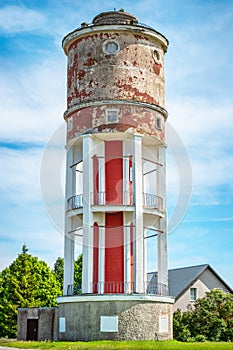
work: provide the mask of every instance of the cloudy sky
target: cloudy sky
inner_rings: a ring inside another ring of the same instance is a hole
[[[233,287],[233,94],[233,4],[231,0],[151,0],[117,1],[23,0],[6,0],[0,4],[0,175],[0,270],[9,265],[21,250],[22,245],[26,243],[31,253],[46,261],[52,266],[58,256],[63,255],[63,244],[62,225],[64,200],[62,190],[63,176],[61,166],[64,162],[63,142],[65,144],[63,116],[66,106],[66,58],[61,47],[62,38],[85,21],[90,23],[97,13],[123,8],[138,17],[139,22],[148,24],[166,36],[170,43],[166,58],[166,108],[169,113],[168,142],[168,206],[169,218],[179,218],[169,225],[169,268],[209,263],[226,282]],[[59,182],[60,190],[51,202],[50,184],[55,181]],[[176,141],[180,143],[185,161],[176,153]],[[46,163],[51,159],[54,163],[52,174],[47,171]],[[181,212],[177,212],[177,201],[180,190],[181,194]],[[190,161],[193,178],[181,175],[188,174]],[[191,185],[192,198],[187,208]],[[157,268],[150,261],[148,269]]]

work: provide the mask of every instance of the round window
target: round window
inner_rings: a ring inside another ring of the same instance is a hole
[[[118,52],[120,48],[118,43],[115,41],[111,41],[109,40],[105,42],[104,45],[104,51],[108,54],[114,54]]]
[[[152,51],[152,56],[155,62],[156,63],[160,63],[160,52],[156,49]]]

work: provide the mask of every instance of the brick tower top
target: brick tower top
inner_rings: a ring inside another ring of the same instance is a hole
[[[67,98],[67,110],[64,115],[68,125],[68,140],[85,132],[104,132],[110,130],[124,132],[130,128],[135,132],[157,136],[162,142],[164,138],[164,123],[168,115],[164,107],[164,55],[167,49],[168,41],[164,36],[152,28],[138,23],[138,18],[128,13],[117,11],[99,13],[90,24],[82,23],[81,27],[68,34],[63,40],[63,49],[68,57]],[[110,109],[109,118],[107,109]]]

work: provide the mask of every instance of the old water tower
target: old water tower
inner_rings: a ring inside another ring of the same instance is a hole
[[[164,55],[167,49],[168,41],[163,35],[151,28],[140,24],[135,16],[124,12],[115,11],[98,14],[91,24],[84,23],[64,38],[63,47],[68,59],[67,78],[67,110],[64,115],[67,125],[66,195],[64,269],[64,287],[63,296],[58,298],[59,340],[128,339],[170,339],[172,335],[172,300],[168,294],[166,201],[165,123],[168,115],[164,107]],[[157,281],[148,283],[146,264],[147,260],[146,241],[151,237],[157,237],[157,249],[154,253],[158,269]],[[75,295],[74,276],[74,258],[75,240],[81,241],[83,256],[82,288],[81,294]]]

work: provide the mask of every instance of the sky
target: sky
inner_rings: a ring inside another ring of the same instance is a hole
[[[58,256],[63,256],[64,174],[65,154],[64,150],[65,138],[63,114],[66,109],[66,58],[60,45],[63,37],[84,22],[90,23],[98,13],[123,8],[137,17],[139,22],[148,24],[168,38],[169,46],[165,61],[165,74],[166,108],[169,113],[167,139],[167,188],[169,227],[169,268],[174,268],[208,263],[233,288],[233,80],[233,4],[231,0],[147,0],[109,1],[31,0],[5,0],[0,3],[0,270],[9,265],[21,251],[23,243],[27,245],[30,253],[45,261],[52,267]],[[49,172],[46,165],[52,160],[54,169]],[[153,262],[149,261],[148,270],[157,269]],[[52,183],[59,185],[59,191],[54,194]],[[182,148],[181,154],[177,151],[176,140]]]

